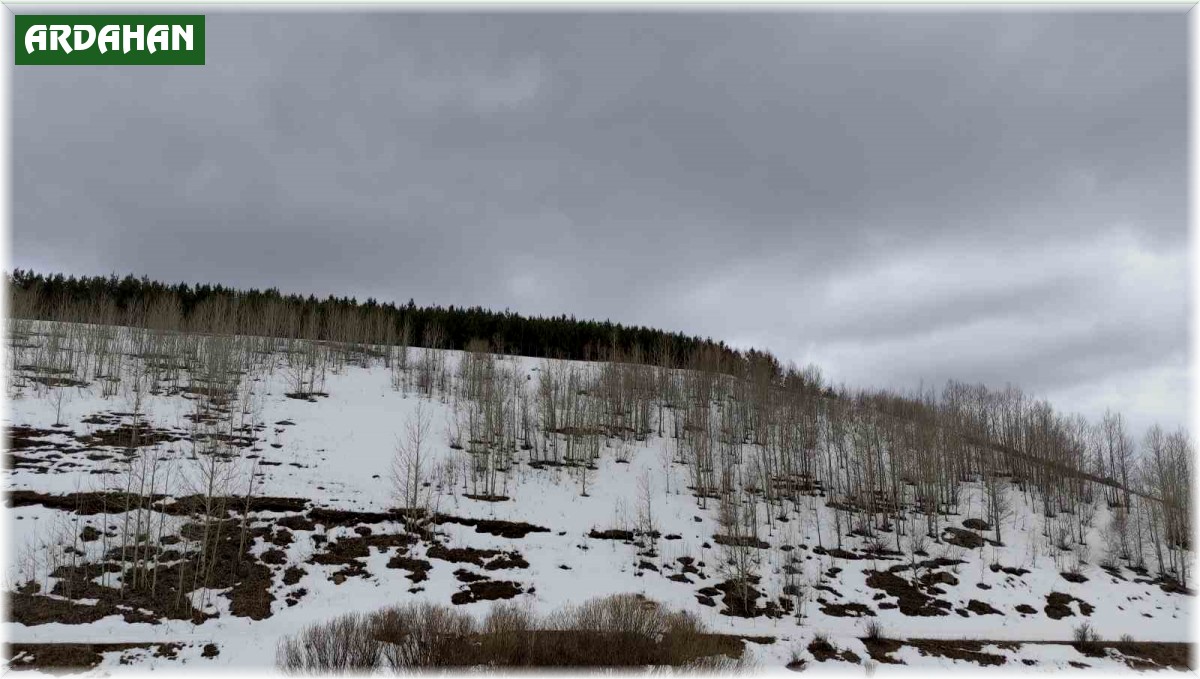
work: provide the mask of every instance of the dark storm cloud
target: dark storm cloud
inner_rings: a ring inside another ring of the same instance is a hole
[[[1186,28],[1183,12],[778,12],[764,13],[379,13],[209,14],[205,68],[24,68],[14,71],[13,265],[84,273],[137,272],[155,277],[448,304],[474,304],[544,314],[565,313],[677,329],[771,349],[785,359],[819,362],[837,382],[904,388],[958,379],[1022,385],[1088,415],[1117,406],[1139,424],[1184,422],[1186,387]]]

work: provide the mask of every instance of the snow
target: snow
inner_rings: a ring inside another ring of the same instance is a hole
[[[721,582],[711,566],[720,561],[715,501],[703,510],[688,490],[688,469],[672,463],[674,444],[668,437],[635,442],[628,465],[617,462],[612,447],[604,447],[583,497],[576,474],[564,468],[519,466],[505,480],[506,502],[485,502],[465,498],[462,485],[440,497],[439,512],[455,516],[523,521],[550,528],[518,539],[497,538],[451,522],[439,526],[449,545],[519,551],[530,564],[528,569],[495,573],[537,589],[517,598],[544,612],[606,594],[639,593],[669,606],[694,611],[714,632],[777,637],[774,645],[747,644],[763,668],[781,667],[820,630],[839,647],[869,658],[861,640],[865,619],[826,616],[814,600],[807,603],[805,619],[732,618],[696,602],[696,589]],[[959,582],[944,596],[958,607],[977,597],[1005,614],[909,618],[896,609],[876,611],[884,631],[897,638],[1065,641],[1083,619],[1090,621],[1104,640],[1127,634],[1144,641],[1190,641],[1191,596],[1167,595],[1154,585],[1115,579],[1097,567],[1108,509],[1100,507],[1087,542],[1095,547],[1082,584],[1067,582],[1040,534],[1040,518],[1016,491],[1009,493],[1015,513],[1004,529],[1006,545],[975,550],[933,544],[930,555],[966,560],[952,571]],[[325,396],[313,402],[289,398],[285,372],[279,368],[255,386],[263,459],[284,464],[258,467],[264,475],[255,495],[305,498],[322,507],[380,512],[395,506],[389,471],[398,439],[420,401],[431,411],[437,460],[459,460],[466,454],[450,448],[446,432],[454,404],[394,390],[386,366],[366,368],[350,365],[326,378]],[[146,657],[138,666],[206,669],[222,666],[271,670],[278,640],[315,621],[417,599],[446,604],[461,585],[452,574],[460,565],[435,560],[421,592],[411,593],[406,571],[386,568],[390,552],[373,549],[366,561],[370,577],[351,577],[336,586],[328,576],[340,567],[309,564],[299,584],[283,587],[277,570],[273,615],[259,622],[229,615],[227,598],[211,596],[223,615],[198,625],[179,621],[129,624],[116,615],[88,624],[2,625],[9,642],[118,642],[183,641],[193,643],[174,660]],[[830,585],[850,601],[874,604],[864,571],[877,566],[869,561],[843,561],[801,549],[788,553],[770,548],[761,570],[764,592],[775,598],[783,584],[781,569],[793,557],[800,557],[801,583]],[[621,542],[588,538],[590,530],[632,526],[639,504],[639,481],[646,475],[653,485],[652,507],[659,533],[682,538],[657,541],[656,566],[672,564],[682,555],[708,563],[709,579],[691,585],[667,580],[676,571],[638,571],[638,547]],[[22,578],[17,556],[36,547],[56,525],[77,528],[69,514],[37,505],[5,510],[9,549],[6,575],[10,586]],[[43,474],[20,469],[5,471],[6,488],[66,493],[98,489],[117,478],[87,473],[108,463],[78,458],[79,467]],[[60,417],[78,434],[105,428],[80,422],[89,415],[129,409],[123,397],[102,398],[99,385],[68,389]],[[829,548],[833,514],[818,501],[813,509],[760,535],[773,545],[815,545],[818,521]],[[6,423],[51,428],[56,419],[55,404],[28,389],[8,403]],[[187,429],[191,402],[182,396],[148,396],[145,422],[155,427]],[[1014,659],[1036,657],[1040,669],[1061,669],[1082,657],[1068,645],[1029,645],[1015,651],[989,646],[983,650]],[[1053,620],[1042,613],[1047,592],[1065,592],[1097,607],[1092,616]],[[927,667],[976,667],[969,663],[925,656],[906,646],[893,655],[907,663]],[[315,549],[307,531],[295,531],[295,540],[284,549],[289,564],[305,562]],[[535,386],[541,359],[502,358]],[[982,489],[970,488],[963,495],[962,518],[979,515]],[[992,562],[1031,570],[1018,579],[988,569]],[[288,607],[282,593],[299,586],[309,591],[297,606]],[[217,659],[199,658],[200,648],[211,641],[221,647]],[[861,668],[831,660],[821,669],[862,672]],[[186,464],[186,444],[162,443],[158,450],[177,451]],[[113,671],[119,654],[111,654],[93,673]],[[1088,659],[1089,664],[1111,669],[1125,668],[1119,661]],[[462,605],[473,614],[484,614],[490,601]],[[1019,604],[1032,605],[1038,613],[1023,617],[1013,610]],[[329,539],[354,533],[349,527],[327,530]],[[446,352],[452,374],[460,353]],[[822,576],[831,566],[843,569],[834,578]],[[85,546],[94,557],[101,548],[94,542]],[[902,562],[879,562],[880,569]]]

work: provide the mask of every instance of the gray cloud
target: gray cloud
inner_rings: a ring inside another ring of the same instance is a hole
[[[204,68],[17,68],[14,77],[13,265],[84,273],[135,272],[157,277],[445,304],[475,304],[541,314],[565,313],[670,328],[768,348],[787,360],[820,362],[830,377],[849,384],[911,388],[952,378],[1019,384],[1090,415],[1118,406],[1140,427],[1157,420],[1174,427],[1186,420],[1186,23],[1181,12],[928,11],[872,13],[850,10],[699,13],[209,13]]]

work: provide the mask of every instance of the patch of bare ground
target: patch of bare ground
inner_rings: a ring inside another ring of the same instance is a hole
[[[997,573],[1001,572],[1018,577],[1030,573],[1028,569],[1013,567],[1006,567],[996,563],[992,563],[989,567],[993,573]]]
[[[103,513],[114,513],[143,508],[143,503],[148,502],[150,509],[170,515],[179,516],[201,513],[204,506],[223,507],[231,512],[240,512],[249,505],[249,512],[299,512],[306,508],[309,501],[299,498],[271,497],[252,497],[248,500],[243,497],[221,497],[208,499],[198,495],[173,497],[159,494],[149,496],[112,491],[106,492],[81,492],[61,494],[50,494],[27,490],[13,490],[5,494],[5,501],[11,507],[40,506],[85,516]]]
[[[8,596],[9,609],[8,620],[29,626],[51,623],[70,624],[87,624],[112,615],[121,615],[127,623],[141,622],[157,624],[158,620],[155,616],[146,614],[132,607],[123,605],[119,606],[111,600],[105,600],[93,605],[79,603],[66,599],[28,593],[10,592]]]
[[[766,542],[751,536],[729,536],[717,534],[713,538],[713,542],[720,545],[738,547],[752,547],[762,549],[767,549],[771,546]]]
[[[58,567],[51,575],[57,580],[50,594],[64,599],[17,593],[13,596],[10,614],[13,620],[31,625],[52,622],[79,624],[117,613],[130,622],[157,622],[164,619],[187,620],[197,624],[213,616],[196,608],[190,592],[205,585],[212,589],[227,590],[220,595],[229,599],[231,615],[259,620],[271,615],[272,569],[252,553],[253,537],[259,537],[268,528],[255,526],[243,537],[236,520],[211,521],[207,529],[196,523],[185,524],[180,532],[189,542],[170,541],[180,547],[161,551],[162,564],[143,557],[135,564],[127,561],[120,548],[113,548],[98,561]],[[197,570],[202,545],[211,566]],[[96,580],[103,574],[112,575],[110,587]],[[94,599],[96,603],[89,606],[71,600]],[[119,580],[128,583],[124,590],[115,585]]]
[[[122,424],[113,428],[96,430],[90,434],[79,435],[75,438],[82,444],[90,446],[100,446],[120,448],[136,448],[152,446],[162,443],[183,441],[187,438],[186,434],[143,424],[136,427],[130,424]]]
[[[1056,620],[1073,616],[1074,612],[1070,607],[1071,602],[1077,602],[1080,613],[1085,616],[1090,616],[1095,608],[1083,600],[1067,594],[1058,592],[1052,592],[1046,595],[1046,604],[1044,611],[1048,617]]]
[[[517,568],[527,568],[530,564],[516,551],[504,552],[498,550],[463,547],[448,548],[440,544],[435,544],[428,549],[426,553],[427,557],[453,563],[469,563],[490,570]]]
[[[548,528],[543,527],[523,522],[516,522],[492,519],[479,519],[459,517],[437,514],[434,520],[438,523],[450,523],[473,527],[477,533],[509,538],[523,538],[530,533],[537,532],[551,532]]]
[[[900,649],[904,644],[902,641],[877,637],[868,637],[861,640],[873,660],[882,664],[904,664],[902,661],[891,656],[892,653]]]
[[[346,536],[326,544],[323,549],[310,557],[309,563],[323,565],[339,565],[344,567],[330,574],[330,579],[337,584],[341,584],[347,577],[368,577],[369,573],[363,559],[369,556],[371,547],[381,550],[396,548],[406,549],[417,542],[417,537],[407,533],[379,534],[369,534],[352,537]]]
[[[391,558],[387,564],[387,568],[401,569],[409,571],[408,579],[414,583],[418,583],[427,579],[427,573],[432,567],[431,563],[428,561],[411,557],[404,554],[397,554]]]
[[[284,572],[282,580],[284,585],[295,585],[300,581],[307,572],[303,567],[297,566],[290,566]]]
[[[952,527],[946,527],[943,532],[942,539],[949,544],[968,549],[978,549],[985,544],[989,544],[995,546],[1001,546],[996,541],[983,537],[977,533],[967,529]]]
[[[725,607],[720,613],[733,617],[752,618],[763,616],[770,618],[779,618],[791,610],[791,600],[784,596],[781,601],[787,601],[787,608],[782,607],[779,603],[767,597],[755,587],[761,580],[757,577],[752,577],[746,580],[732,579],[700,590],[701,594],[708,596],[722,594]],[[758,604],[759,598],[767,598],[763,605]]]
[[[468,583],[464,589],[454,593],[451,598],[451,603],[458,605],[487,600],[501,600],[510,599],[520,594],[524,591],[519,584],[511,581],[497,581],[485,579]]]
[[[1073,641],[1056,641],[1034,640],[1020,641],[924,639],[905,639],[904,644],[916,648],[921,654],[967,661],[986,666],[997,666],[1005,663],[1004,656],[983,651],[983,646],[993,646],[1012,651],[1016,651],[1026,647],[1049,646],[1071,646],[1087,657],[1107,657],[1123,662],[1132,669],[1145,670],[1173,669],[1183,671],[1192,670],[1195,666],[1192,660],[1192,644],[1181,642],[1089,642],[1083,647]],[[1023,664],[1033,666],[1039,664],[1035,659],[1022,659]],[[1072,666],[1087,665],[1071,661]]]
[[[634,534],[632,530],[616,529],[611,529],[601,530],[593,529],[588,533],[588,537],[592,539],[610,540],[625,541],[632,542],[634,538]]]
[[[929,570],[965,564],[966,562],[962,560],[939,557],[928,559],[913,563],[906,563],[889,566],[888,571],[894,573],[899,573],[911,569],[925,569]]]
[[[313,403],[317,403],[317,397],[328,397],[328,394],[323,392],[290,392],[285,394],[286,397],[290,399],[301,400]]]
[[[918,639],[908,639],[903,643],[917,649],[921,655],[973,662],[982,666],[999,666],[1005,664],[1006,660],[1004,656],[982,651],[983,646],[989,642],[964,640]]]
[[[1144,642],[1095,642],[1097,647],[1114,650],[1128,666],[1137,670],[1160,669],[1168,668],[1183,671],[1196,669],[1192,659],[1192,649],[1190,643]]]
[[[998,615],[1003,615],[1003,613],[985,602],[975,599],[971,599],[966,607],[967,610],[978,615],[989,615],[993,614]]]
[[[909,616],[932,617],[947,615],[952,607],[950,602],[930,596],[924,592],[914,583],[889,571],[863,571],[867,574],[866,583],[868,587],[881,590],[896,598],[900,612]],[[932,582],[941,581],[931,572],[925,574],[918,582],[925,585],[928,590],[941,593],[941,591],[932,586]]]
[[[3,645],[3,655],[9,662],[8,668],[14,670],[33,670],[53,674],[66,674],[86,671],[94,668],[102,662],[104,653],[129,651],[142,648],[157,657],[175,658],[184,645],[178,642],[162,642],[158,643],[13,643]],[[130,661],[124,654],[119,662],[126,664]]]
[[[55,445],[49,442],[37,440],[60,434],[73,435],[70,431],[51,429],[44,429],[21,425],[6,427],[7,440],[8,442],[6,447],[7,451],[14,451],[38,448]]]
[[[807,649],[816,661],[823,662],[830,660],[839,660],[855,664],[861,664],[861,659],[855,652],[848,650],[840,650],[826,638],[822,636],[818,636],[810,642]]]

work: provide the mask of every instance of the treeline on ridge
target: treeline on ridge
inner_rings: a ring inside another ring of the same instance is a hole
[[[227,332],[237,334],[462,350],[473,339],[486,338],[498,351],[525,356],[579,360],[602,360],[614,354],[685,358],[703,350],[722,373],[747,360],[764,359],[778,371],[778,362],[766,352],[736,350],[719,341],[639,326],[628,326],[609,321],[581,320],[572,316],[542,317],[470,307],[417,306],[412,299],[404,306],[371,298],[362,303],[352,297],[283,294],[277,289],[237,289],[217,284],[170,284],[132,276],[69,276],[16,269],[6,277],[10,288],[10,317],[205,332]]]

